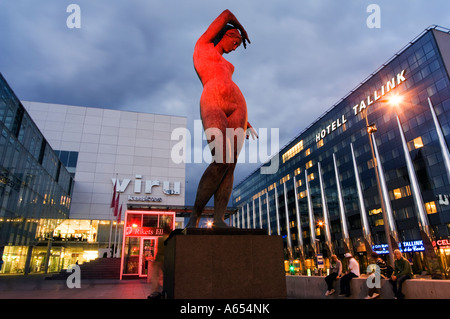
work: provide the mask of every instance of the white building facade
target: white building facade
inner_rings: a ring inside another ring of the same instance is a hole
[[[111,218],[111,205],[114,183],[117,179],[117,190],[120,194],[119,204],[145,204],[171,206],[183,206],[185,201],[185,163],[175,164],[170,156],[172,146],[177,142],[171,140],[171,133],[175,128],[186,128],[186,118],[184,117],[75,106],[21,101],[53,149],[57,151],[68,152],[68,169],[74,173],[75,182],[70,213],[70,219],[94,219],[107,220]],[[71,158],[76,158],[76,163],[70,163]]]

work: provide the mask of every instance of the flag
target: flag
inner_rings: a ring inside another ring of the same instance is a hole
[[[121,221],[122,212],[123,204],[121,204],[117,220],[118,223],[122,222]]]
[[[119,207],[118,208],[119,204],[119,201],[120,193],[117,193],[117,194],[114,206],[114,214],[115,218],[117,216]]]
[[[113,194],[110,207],[112,208],[115,207],[116,201],[115,196],[116,198],[116,192],[117,178],[114,183],[113,190]]]

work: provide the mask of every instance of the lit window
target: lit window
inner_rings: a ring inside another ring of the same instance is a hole
[[[312,174],[308,175],[308,181],[311,181],[315,179],[314,174],[315,173],[310,173]]]
[[[382,210],[381,208],[377,209],[374,209],[369,211],[369,215],[374,215],[381,214]]]
[[[301,179],[297,181],[297,185],[295,186],[299,187],[302,186],[302,180]]]
[[[436,205],[434,201],[430,201],[432,202],[425,203],[425,207],[427,212],[427,214],[432,214],[437,213],[437,210]]]
[[[411,196],[411,194],[410,185],[409,187],[408,185],[403,187],[395,189],[394,190],[390,192],[391,198],[392,199],[399,199],[404,197]]]
[[[313,164],[311,159],[310,161],[306,163],[306,169],[310,168],[314,165]]]
[[[422,138],[420,136],[407,143],[408,147],[408,148],[411,152],[412,150],[420,148],[424,146]]]
[[[301,151],[303,150],[303,140],[302,140],[296,144],[282,155],[283,164],[284,163],[293,157]]]
[[[307,156],[311,154],[311,151],[309,147],[305,152],[305,156]]]
[[[323,146],[324,145],[324,141],[322,138],[317,144],[317,148],[319,148]]]
[[[384,223],[383,219],[379,219],[375,221],[375,226],[380,226],[384,225]]]
[[[298,174],[300,174],[301,171],[300,168],[297,168],[294,173],[296,177]]]
[[[401,195],[401,191],[398,187],[398,189],[394,189],[393,191],[394,197],[394,199],[398,199],[402,197]]]
[[[282,184],[290,180],[290,176],[289,174],[287,175],[281,179],[280,180],[280,184]]]

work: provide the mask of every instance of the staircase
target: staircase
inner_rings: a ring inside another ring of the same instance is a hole
[[[81,279],[120,279],[120,266],[121,258],[98,258],[88,262],[84,263],[80,265]],[[59,273],[46,278],[46,280],[59,280],[68,278],[72,272],[67,272],[67,269],[63,269]]]

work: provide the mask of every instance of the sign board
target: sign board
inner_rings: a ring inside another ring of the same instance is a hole
[[[160,228],[152,227],[137,227],[127,226],[129,227],[125,227],[125,236],[162,236],[164,233],[164,229]]]
[[[323,255],[321,254],[317,254],[317,265],[319,269],[323,269],[324,267],[324,262]]]

